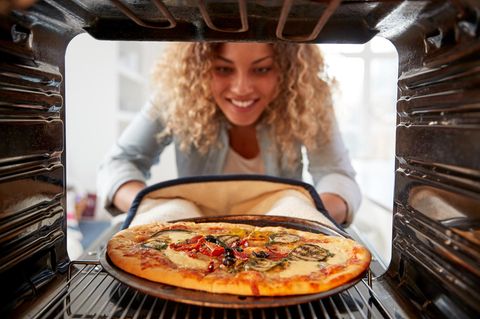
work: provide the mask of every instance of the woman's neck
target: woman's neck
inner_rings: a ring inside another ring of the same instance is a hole
[[[229,130],[229,143],[231,148],[237,153],[243,157],[249,159],[254,158],[258,155],[260,151],[256,133],[256,128],[253,124],[249,126],[232,126]]]

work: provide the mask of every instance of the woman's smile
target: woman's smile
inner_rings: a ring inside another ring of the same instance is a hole
[[[244,109],[246,109],[253,105],[257,100],[252,99],[250,100],[242,100],[230,99],[226,99],[228,100],[234,105],[237,107]]]

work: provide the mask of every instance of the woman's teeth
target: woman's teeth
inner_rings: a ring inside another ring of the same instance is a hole
[[[238,107],[242,108],[246,108],[250,106],[255,102],[254,100],[242,101],[232,99],[231,102],[233,104]]]

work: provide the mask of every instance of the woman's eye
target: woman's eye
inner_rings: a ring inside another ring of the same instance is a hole
[[[255,73],[260,74],[264,74],[269,72],[272,68],[270,67],[260,67],[255,69]]]
[[[214,68],[215,72],[219,74],[228,74],[232,73],[233,69],[229,67],[218,66]]]

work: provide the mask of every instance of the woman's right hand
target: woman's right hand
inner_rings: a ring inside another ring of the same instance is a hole
[[[113,205],[123,212],[127,212],[136,196],[140,191],[146,187],[146,183],[139,181],[128,181],[119,187],[115,194],[113,198]]]

